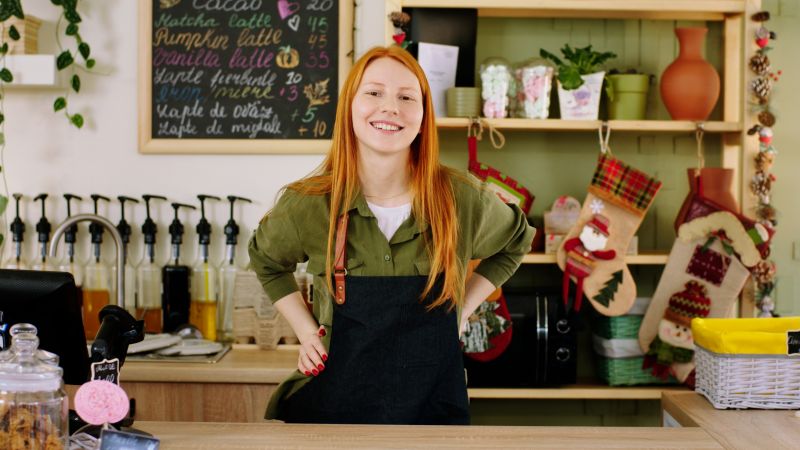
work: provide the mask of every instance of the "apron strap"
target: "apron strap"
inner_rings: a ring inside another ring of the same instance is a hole
[[[338,218],[336,234],[334,270],[335,288],[335,300],[337,304],[341,305],[345,303],[345,278],[347,271],[345,267],[346,255],[346,241],[347,229],[349,221],[349,215],[347,211]]]

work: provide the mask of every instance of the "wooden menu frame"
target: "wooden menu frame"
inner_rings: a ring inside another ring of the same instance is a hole
[[[254,139],[152,138],[152,131],[152,38],[153,4],[156,0],[144,0],[139,2],[138,23],[139,42],[138,55],[138,143],[139,152],[145,154],[323,154],[328,152],[331,144],[331,139]],[[337,91],[340,89],[352,65],[353,45],[353,2],[349,0],[339,0],[339,16],[338,81]]]

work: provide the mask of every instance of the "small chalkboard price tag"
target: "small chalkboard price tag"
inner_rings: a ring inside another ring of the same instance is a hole
[[[91,380],[99,380],[108,381],[115,384],[119,384],[119,376],[120,368],[119,359],[115,358],[110,360],[106,359],[100,362],[91,363]]]
[[[787,339],[788,355],[795,355],[800,354],[800,330],[793,331],[787,331]]]
[[[106,429],[101,431],[100,442],[100,450],[159,450],[160,441],[154,437]]]

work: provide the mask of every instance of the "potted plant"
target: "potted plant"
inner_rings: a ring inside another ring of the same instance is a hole
[[[553,54],[543,49],[540,50],[540,56],[551,61],[556,65],[558,84],[559,105],[562,119],[575,120],[597,120],[601,93],[605,73],[601,68],[604,63],[610,59],[615,58],[616,54],[612,52],[598,52],[593,50],[591,45],[581,48],[571,48],[567,43],[561,50],[565,61]]]
[[[653,76],[641,73],[634,69],[629,69],[623,72],[613,69],[606,75],[607,81],[606,91],[609,100],[608,104],[609,120],[644,120],[646,116],[647,95]]]

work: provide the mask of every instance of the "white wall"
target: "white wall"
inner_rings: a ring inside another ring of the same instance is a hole
[[[232,194],[252,198],[256,204],[237,207],[237,220],[242,228],[237,259],[242,263],[246,260],[245,241],[263,213],[270,208],[280,187],[308,173],[322,161],[323,155],[229,155],[141,155],[137,147],[137,4],[146,2],[134,0],[82,0],[78,11],[85,17],[80,30],[98,62],[95,71],[104,75],[82,75],[82,93],[70,97],[72,112],[83,112],[88,122],[81,131],[69,125],[65,117],[52,113],[52,103],[64,90],[8,88],[5,107],[6,123],[5,169],[9,192],[20,192],[28,198],[21,207],[21,215],[27,226],[25,252],[29,260],[36,252],[35,222],[40,218],[40,207],[29,200],[42,191],[49,193],[47,212],[53,227],[67,216],[62,193],[69,192],[84,196],[79,212],[91,212],[90,193],[98,193],[111,197],[122,195],[138,197],[145,193],[166,195],[170,200],[199,205],[195,195],[202,193],[223,197]],[[54,35],[58,9],[47,0],[24,0],[25,13],[44,19],[39,37],[41,53],[57,53]],[[228,201],[207,206],[207,215],[213,226],[212,260],[219,261],[224,253],[223,227],[228,218]],[[168,226],[172,218],[172,209],[165,203],[155,208],[154,220],[159,224],[159,258],[168,258]],[[136,262],[141,256],[141,223],[144,219],[144,206],[126,207],[126,219],[135,226],[130,254]],[[200,212],[180,214],[187,232],[184,236],[184,262],[192,262],[196,253],[195,227]],[[383,22],[373,20],[360,35],[361,48],[382,42]],[[116,223],[119,219],[119,203],[115,200],[110,207],[102,206],[100,212]],[[84,259],[89,254],[88,233],[84,223],[79,253]],[[14,207],[10,202],[3,231],[10,244],[7,225],[13,219]],[[107,259],[113,258],[113,247],[108,242],[104,247]],[[5,244],[3,254],[8,257],[13,246]],[[364,39],[376,39],[371,44]]]

